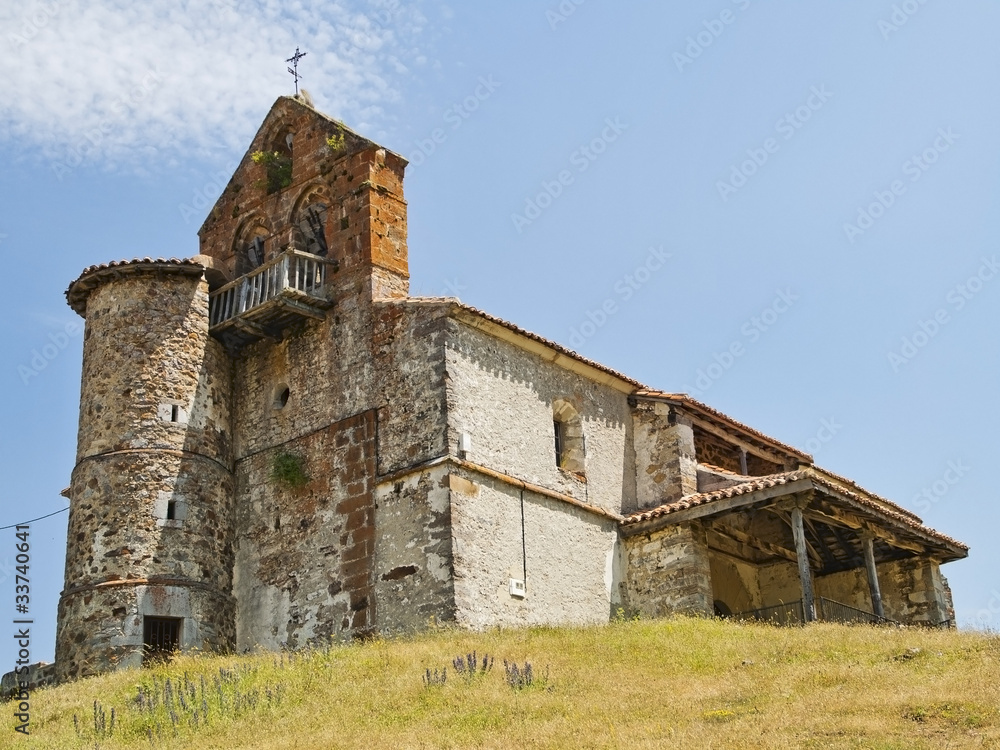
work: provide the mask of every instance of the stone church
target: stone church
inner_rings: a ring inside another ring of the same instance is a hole
[[[315,110],[304,96],[278,98],[199,233],[200,253],[189,259],[135,259],[90,266],[68,287],[68,304],[86,320],[77,457],[72,476],[65,581],[58,613],[56,670],[61,680],[135,664],[175,649],[230,650],[297,648],[334,639],[413,631],[439,622],[474,628],[567,623],[605,623],[619,612],[654,618],[680,612],[797,622],[824,619],[949,626],[954,615],[940,564],[967,556],[966,546],[923,525],[912,512],[814,464],[810,456],[682,394],[664,393],[454,298],[409,297],[404,159]]]

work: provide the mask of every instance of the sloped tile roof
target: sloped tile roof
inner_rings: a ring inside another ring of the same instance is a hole
[[[704,505],[720,500],[734,497],[781,485],[785,485],[810,476],[807,469],[755,478],[751,481],[711,491],[689,495],[676,501],[625,516],[622,522],[623,526],[650,520],[668,515],[675,512],[693,507]]]
[[[692,397],[682,393],[670,393],[645,388],[636,392],[635,396],[640,399],[647,398],[665,400],[686,408],[712,420],[721,422],[738,432],[744,433],[777,448],[781,451],[807,462],[812,463],[813,459],[811,455],[740,422]]]
[[[194,276],[204,273],[204,265],[191,259],[145,257],[128,260],[122,260],[89,266],[70,284],[65,293],[69,306],[81,316],[85,315],[87,297],[101,277],[108,275],[148,270],[179,273]]]
[[[799,480],[808,479],[815,485],[845,497],[857,504],[893,521],[897,524],[911,529],[947,545],[966,551],[968,546],[923,524],[919,517],[880,497],[864,490],[854,483],[850,483],[855,489],[848,489],[838,482],[830,481],[823,471],[810,467],[800,470],[759,477],[751,481],[709,492],[694,494],[673,502],[626,516],[621,523],[625,526],[668,516],[673,513],[693,507],[707,505],[720,500],[739,496],[778,486],[790,484]]]

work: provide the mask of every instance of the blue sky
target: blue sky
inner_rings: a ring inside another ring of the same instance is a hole
[[[0,254],[9,270],[3,296],[2,496],[0,526],[61,510],[74,458],[81,361],[80,321],[65,304],[63,291],[85,266],[120,258],[194,255],[198,227],[276,96],[294,91],[284,60],[301,46],[303,83],[320,109],[412,160],[406,178],[412,294],[454,295],[664,390],[689,392],[723,412],[815,455],[816,462],[916,511],[930,525],[971,545],[970,559],[945,566],[962,626],[1000,628],[1000,553],[993,543],[1000,517],[991,478],[1000,408],[997,314],[1000,307],[998,79],[1000,8],[986,0],[810,3],[735,1],[613,4],[599,0],[454,6],[432,1],[354,2],[48,0],[0,7]],[[32,613],[37,621],[32,657],[51,661],[64,558],[66,514],[32,524]],[[14,608],[12,531],[0,531],[0,616]],[[3,643],[0,658],[12,661],[13,648]]]

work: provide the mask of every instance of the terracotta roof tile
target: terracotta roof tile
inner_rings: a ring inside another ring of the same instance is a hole
[[[671,513],[697,506],[705,505],[715,501],[751,493],[759,490],[787,484],[809,476],[807,470],[800,470],[792,472],[788,472],[756,478],[751,481],[707,492],[690,495],[673,502],[635,513],[625,517],[622,522],[624,526],[665,516]]]
[[[122,260],[89,266],[69,285],[65,293],[68,303],[72,309],[81,315],[85,314],[87,296],[93,287],[93,282],[96,278],[109,272],[135,270],[146,268],[154,268],[158,270],[177,271],[193,275],[202,273],[205,269],[202,264],[189,258],[157,258],[145,257],[128,260]]]
[[[822,467],[813,466],[812,469],[821,476],[826,477],[828,482],[833,485],[840,483],[847,485],[846,490],[862,493],[888,506],[900,514],[908,516],[914,521],[918,523],[922,523],[922,519],[914,513],[893,502],[881,496],[862,487],[851,479],[842,476]]]
[[[817,485],[847,497],[852,501],[903,525],[947,544],[968,551],[968,546],[921,523],[919,518],[885,499],[864,490],[854,483],[850,483],[856,490],[848,489],[838,483],[829,481],[824,471],[809,467],[804,469],[756,478],[752,481],[709,492],[694,494],[673,502],[626,516],[621,525],[626,526],[666,516],[678,511],[707,504],[724,499],[752,493],[763,489],[792,483],[801,479],[808,479]]]
[[[813,459],[811,455],[778,440],[743,423],[742,423],[690,396],[682,393],[670,393],[643,388],[635,393],[636,398],[650,398],[669,401],[701,413],[702,415],[725,423],[739,432],[743,432],[769,444],[788,454],[812,463]]]

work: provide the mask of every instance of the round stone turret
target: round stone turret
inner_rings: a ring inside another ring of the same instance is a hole
[[[136,665],[171,648],[228,649],[234,645],[235,608],[232,590],[234,533],[233,482],[230,436],[231,364],[220,344],[208,334],[208,286],[203,265],[189,260],[144,259],[90,267],[68,288],[68,303],[86,319],[77,457],[71,484],[65,584],[59,603],[56,661],[59,678],[85,676],[121,666]]]

